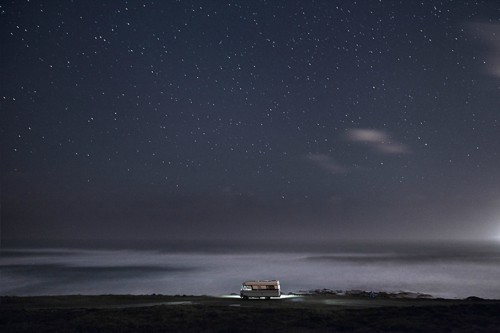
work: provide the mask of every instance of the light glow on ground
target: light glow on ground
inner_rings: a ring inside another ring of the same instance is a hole
[[[270,300],[288,299],[295,298],[300,298],[304,296],[296,295],[282,295],[279,297],[271,297]],[[234,295],[230,294],[228,295],[222,295],[218,297],[222,298],[226,298],[239,299],[243,299],[238,295]],[[264,299],[263,297],[262,299]]]

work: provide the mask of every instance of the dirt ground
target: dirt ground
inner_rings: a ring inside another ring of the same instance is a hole
[[[16,297],[0,297],[0,332],[7,332],[278,332],[500,332],[500,301],[488,300],[399,299],[339,297],[325,295],[297,296],[292,295],[277,299],[266,300],[262,299],[242,300],[235,296],[213,297],[207,296],[119,295],[86,296],[76,295],[70,296]]]

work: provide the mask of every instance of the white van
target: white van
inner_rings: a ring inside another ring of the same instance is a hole
[[[255,280],[253,281],[247,281],[243,283],[240,292],[240,298],[247,299],[251,297],[257,298],[264,297],[269,300],[272,297],[281,297],[280,284],[278,280]]]

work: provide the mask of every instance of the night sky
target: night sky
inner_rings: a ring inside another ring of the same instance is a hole
[[[0,1],[1,89],[1,236],[3,240],[65,240],[280,239],[302,240],[377,239],[473,239],[500,238],[500,6],[494,1],[32,1]]]

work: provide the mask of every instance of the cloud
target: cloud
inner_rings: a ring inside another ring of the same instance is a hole
[[[384,132],[376,130],[366,129],[349,129],[347,132],[347,136],[351,141],[362,142],[377,143],[381,142],[386,141],[388,140],[388,136]]]
[[[387,154],[405,154],[410,153],[410,149],[405,145],[401,143],[392,141],[390,137],[386,132],[378,130],[368,129],[348,129],[346,135],[347,140],[353,142],[358,142],[366,145],[370,147],[376,151],[380,153]]]
[[[493,23],[479,22],[475,22],[467,25],[468,32],[475,37],[479,37],[480,40],[487,49],[487,51],[479,56],[484,58],[484,64],[486,67],[486,72],[491,75],[495,77],[500,77],[500,24]]]
[[[331,157],[325,154],[310,154],[306,156],[308,157],[307,158],[319,167],[328,172],[334,174],[338,174],[347,172],[347,169],[342,166],[334,161]]]

